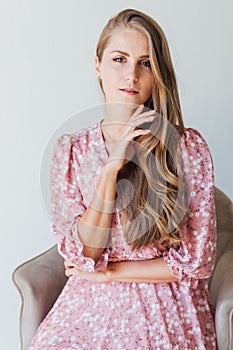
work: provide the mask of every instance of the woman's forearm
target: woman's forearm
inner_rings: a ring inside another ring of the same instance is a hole
[[[163,258],[149,259],[151,260],[139,261],[121,262],[109,263],[106,272],[107,276],[110,281],[123,282],[127,282],[164,283],[174,282],[179,281],[173,273],[170,267],[166,264],[164,262]]]
[[[107,163],[106,165],[102,167],[101,174],[92,199],[90,204],[81,218],[78,223],[78,234],[80,239],[84,246],[83,251],[84,255],[92,258],[97,261],[103,250],[106,246],[109,236],[111,226],[112,216],[114,209],[114,203],[116,195],[116,191],[117,173],[111,170]]]

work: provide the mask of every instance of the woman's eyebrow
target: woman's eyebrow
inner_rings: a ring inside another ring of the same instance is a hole
[[[120,53],[126,56],[129,56],[129,54],[123,51],[119,50],[114,50],[110,52],[112,53],[116,53],[114,52]],[[141,55],[140,58],[149,58],[149,55]]]

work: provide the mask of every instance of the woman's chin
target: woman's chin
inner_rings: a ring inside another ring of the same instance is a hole
[[[127,108],[132,109],[132,110],[136,108],[140,105],[144,103],[144,102],[138,99],[122,98],[119,98],[115,99],[111,99],[104,101],[108,104],[122,104],[125,108],[127,105]]]

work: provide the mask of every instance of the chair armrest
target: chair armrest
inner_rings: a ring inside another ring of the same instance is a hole
[[[211,300],[216,307],[215,316],[216,331],[217,337],[218,348],[222,350],[233,350],[233,342],[232,338],[233,334],[233,250],[229,250],[223,254],[215,268],[211,282],[210,289],[210,296]]]
[[[20,327],[21,349],[25,349],[31,341],[39,325],[52,307],[68,279],[65,275],[64,260],[57,251],[57,245],[17,267],[13,273],[13,280],[18,289],[21,296],[22,302],[20,317]]]

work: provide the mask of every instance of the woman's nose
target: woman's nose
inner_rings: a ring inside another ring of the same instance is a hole
[[[139,81],[138,80],[138,78],[137,67],[136,67],[133,65],[131,65],[131,67],[130,65],[126,71],[125,76],[125,80],[135,82]]]

